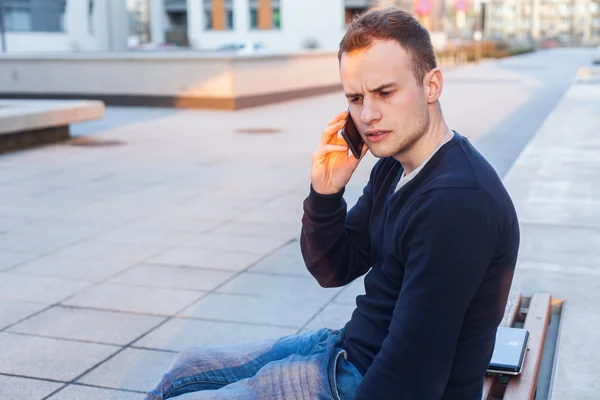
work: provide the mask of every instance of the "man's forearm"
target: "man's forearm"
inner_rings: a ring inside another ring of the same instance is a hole
[[[349,237],[346,230],[346,223],[353,221],[352,215],[347,222],[347,206],[343,198],[343,191],[329,195],[317,194],[311,186],[311,191],[304,203],[304,215],[302,219],[301,249],[307,269],[323,287],[334,287],[343,286],[362,274],[368,269],[368,240],[365,244],[365,237]],[[367,199],[363,198],[352,210],[355,215],[368,211],[363,209],[366,205]]]

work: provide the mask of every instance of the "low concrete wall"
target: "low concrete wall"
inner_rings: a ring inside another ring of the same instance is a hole
[[[108,104],[234,109],[258,105],[340,89],[337,58],[335,52],[312,52],[293,54],[233,56],[214,56],[189,52],[154,53],[37,55],[13,55],[0,57],[0,97],[11,98],[69,98],[101,100]]]

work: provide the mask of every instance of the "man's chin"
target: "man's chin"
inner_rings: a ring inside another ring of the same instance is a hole
[[[392,156],[395,155],[395,151],[394,153],[391,149],[384,147],[386,146],[378,146],[372,144],[368,146],[370,152],[374,157],[379,158],[387,158]]]

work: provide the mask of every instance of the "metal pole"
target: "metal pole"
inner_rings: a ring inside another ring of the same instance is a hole
[[[476,61],[480,61],[482,57],[482,40],[483,36],[482,27],[482,15],[483,17],[482,8],[482,3],[481,1],[478,5],[478,10],[476,18],[477,18],[476,23],[476,32],[478,36],[478,37],[474,38],[476,39],[476,56],[475,54]]]
[[[2,48],[2,52],[5,53],[7,52],[6,47],[5,31],[4,22],[4,0],[0,0],[0,33]]]

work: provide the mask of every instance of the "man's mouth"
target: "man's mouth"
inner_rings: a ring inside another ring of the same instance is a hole
[[[376,142],[382,140],[390,133],[390,131],[380,130],[370,130],[366,132],[365,132],[367,140],[371,142]]]

